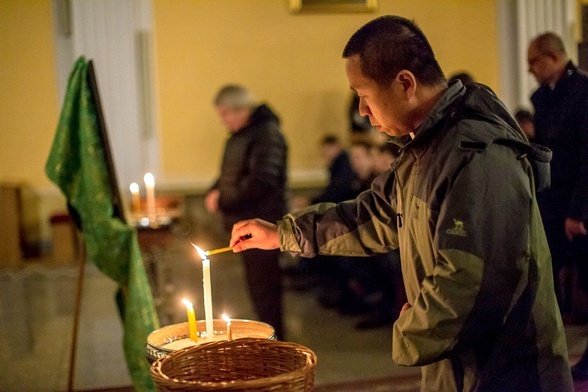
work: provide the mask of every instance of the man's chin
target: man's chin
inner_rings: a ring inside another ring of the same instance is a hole
[[[382,133],[387,135],[390,136],[394,136],[394,132],[393,131],[389,129],[378,125],[379,126],[373,126],[377,131],[378,133]]]
[[[403,132],[399,130],[397,130],[381,127],[376,127],[377,131],[380,133],[386,134],[387,135],[391,137],[400,137],[405,135],[409,133],[406,132]]]

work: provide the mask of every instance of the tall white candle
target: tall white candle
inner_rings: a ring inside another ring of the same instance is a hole
[[[206,253],[200,248],[192,243],[202,260],[203,276],[203,292],[205,312],[205,317],[207,336],[209,340],[213,339],[214,335],[213,313],[212,302],[211,284],[210,267],[210,260],[206,257]]]
[[[147,212],[149,219],[155,221],[156,219],[155,194],[154,187],[155,186],[155,182],[153,174],[147,172],[144,176],[144,181],[146,189]]]
[[[206,258],[202,260],[203,272],[203,279],[204,299],[206,326],[206,328],[208,339],[212,339],[214,335],[213,315],[212,300],[211,286],[210,265],[210,260]]]

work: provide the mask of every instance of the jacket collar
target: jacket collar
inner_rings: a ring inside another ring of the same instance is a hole
[[[413,139],[410,135],[399,137],[392,137],[387,140],[390,142],[399,145],[402,149],[419,144],[429,139],[431,135],[435,133],[441,123],[445,121],[450,115],[455,102],[465,94],[466,90],[461,81],[457,80],[451,83],[439,100],[431,110],[421,125],[415,130]]]

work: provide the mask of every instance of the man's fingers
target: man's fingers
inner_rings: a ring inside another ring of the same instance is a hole
[[[246,239],[252,238],[251,227],[247,227],[253,222],[250,219],[245,221],[241,221],[234,224],[231,235],[230,246],[232,246],[235,251],[244,250],[243,246],[239,246],[240,242],[244,242],[242,241]]]
[[[239,252],[247,250],[246,247],[246,243],[245,245],[244,241],[240,241],[233,247],[233,251],[238,253]]]

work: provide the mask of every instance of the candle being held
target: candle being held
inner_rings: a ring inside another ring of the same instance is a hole
[[[229,246],[227,247],[226,247],[205,251],[204,254],[206,256],[214,255],[215,254],[227,252],[232,250],[233,248],[234,247]],[[246,236],[241,237],[238,243],[247,239],[251,238],[251,234],[244,235]]]
[[[205,256],[207,256],[230,251],[232,250],[232,247],[228,246],[230,247],[225,247],[212,250],[208,251],[205,252]]]

